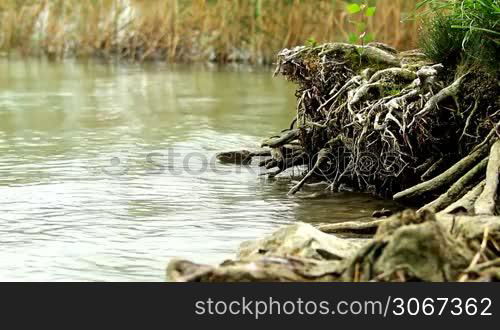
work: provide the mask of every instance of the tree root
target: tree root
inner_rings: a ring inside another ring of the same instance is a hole
[[[405,82],[409,83],[413,81],[417,78],[417,74],[414,72],[407,69],[401,68],[390,68],[388,69],[381,70],[372,75],[368,82],[371,83],[377,82],[381,80],[387,81],[396,80]]]
[[[361,58],[371,63],[383,64],[395,67],[399,67],[401,64],[400,60],[391,52],[381,47],[375,47],[369,45],[365,46],[356,46],[357,50],[361,55]]]
[[[283,135],[282,135],[276,138],[272,138],[267,140],[262,143],[261,147],[265,147],[276,148],[288,143],[294,140],[298,137],[300,133],[300,129],[294,129],[286,131]]]
[[[497,195],[499,181],[500,163],[500,140],[494,143],[491,149],[486,175],[486,182],[483,190],[481,194],[477,199],[474,205],[474,210],[476,214],[485,215],[493,215],[495,212],[495,207]]]
[[[322,232],[330,234],[345,234],[368,235],[374,235],[378,229],[379,225],[385,222],[385,218],[372,221],[368,222],[344,222],[340,223],[330,224],[321,225],[316,228]]]
[[[262,161],[258,164],[272,171],[267,173],[271,178],[295,166],[308,165],[308,171],[299,183],[290,189],[289,195],[295,194],[312,178],[328,182],[332,191],[348,186],[354,191],[370,192],[383,197],[393,197],[396,201],[420,207],[438,197],[434,204],[429,204],[436,210],[442,210],[462,198],[468,186],[459,192],[458,185],[466,182],[470,185],[478,184],[476,180],[465,180],[464,175],[484,159],[498,134],[496,125],[500,122],[500,103],[492,100],[491,95],[500,92],[499,78],[472,70],[461,77],[441,64],[432,63],[418,52],[398,52],[387,46],[377,43],[361,46],[339,43],[332,43],[316,46],[303,46],[281,51],[278,55],[276,74],[281,74],[298,85],[296,113],[289,128],[263,142],[262,147],[269,147],[270,158]],[[333,162],[326,171],[326,153]],[[302,158],[315,161],[314,167],[306,161],[299,161]]]
[[[440,212],[440,214],[461,214],[459,213],[473,215],[474,211],[474,204],[476,200],[483,190],[486,181],[483,180],[461,198],[455,202],[450,205]]]
[[[464,78],[466,75],[459,77],[455,82],[449,86],[445,88],[440,91],[435,95],[429,99],[425,105],[422,110],[415,114],[415,117],[421,116],[437,108],[438,108],[439,103],[449,97],[456,98],[457,95]]]
[[[331,152],[332,151],[328,148],[322,148],[318,154],[317,160],[315,164],[311,170],[303,177],[303,179],[288,192],[288,195],[293,195],[299,191],[306,182],[319,168],[328,158]]]
[[[424,195],[440,190],[444,187],[450,186],[454,182],[456,181],[463,175],[473,166],[474,166],[486,156],[493,139],[489,139],[489,142],[483,145],[465,157],[441,174],[432,179],[422,183],[418,184],[398,193],[393,196],[393,199],[397,201],[409,201],[417,199],[425,199]]]
[[[445,157],[442,157],[430,166],[421,176],[421,181],[426,181],[436,176],[442,168],[442,167],[447,161]]]
[[[298,156],[288,158],[277,164],[278,170],[274,171],[275,172],[268,173],[269,178],[273,178],[280,174],[289,168],[306,164],[306,158],[304,154],[303,153]]]
[[[422,207],[419,211],[420,212],[423,210],[428,210],[432,212],[438,212],[442,210],[448,206],[462,197],[467,191],[467,187],[468,187],[476,183],[484,173],[485,170],[488,163],[488,158],[485,158],[457,181],[443,194],[433,201]]]

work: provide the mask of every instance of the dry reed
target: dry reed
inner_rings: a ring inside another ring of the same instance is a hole
[[[135,60],[198,61],[209,60],[221,62],[236,61],[256,63],[270,63],[280,49],[301,44],[312,38],[318,42],[335,41],[345,41],[355,28],[345,10],[345,1],[319,0],[303,1],[297,0],[74,0],[0,0],[0,51],[6,55],[14,52],[26,55],[45,55],[54,59],[77,56],[95,56]],[[402,49],[415,47],[418,33],[417,21],[403,21],[404,16],[413,13],[416,1],[410,0],[377,0],[377,14],[368,21],[368,30],[374,34],[376,39]]]

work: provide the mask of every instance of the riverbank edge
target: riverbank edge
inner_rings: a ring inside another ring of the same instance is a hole
[[[446,126],[465,132],[470,126],[485,128],[480,135],[455,151],[459,157],[437,169],[435,156],[456,147],[449,138],[436,153],[424,148],[409,166],[410,172],[400,172],[395,178],[397,186],[387,192],[397,201],[419,207],[417,211],[407,210],[388,218],[366,223],[341,223],[314,228],[303,223],[282,228],[267,238],[242,244],[235,260],[226,261],[217,267],[195,264],[188,261],[174,260],[167,266],[167,279],[175,281],[332,281],[491,281],[500,279],[500,217],[496,215],[500,149],[498,125],[498,102],[491,98],[498,94],[498,85],[492,77],[480,72],[479,77],[486,77],[479,82],[467,68],[451,68],[430,61],[417,51],[399,53],[387,45],[377,43],[361,46],[334,43],[313,47],[298,47],[280,52],[276,72],[299,84],[297,114],[289,129],[263,142],[262,146],[270,149],[267,160],[259,165],[278,169],[268,174],[273,177],[296,165],[308,165],[309,170],[299,183],[288,194],[293,195],[307,182],[319,178],[331,182],[333,177],[321,170],[335,149],[347,147],[352,153],[364,152],[370,148],[380,151],[376,139],[367,144],[359,143],[359,137],[388,127],[396,134],[403,133],[398,155],[405,155],[412,147],[411,138],[416,136],[424,146],[432,142],[433,135],[414,130],[406,132],[395,116],[394,111],[402,111],[403,120],[408,116],[427,125],[434,123],[433,116],[443,116],[438,113],[441,107],[450,107],[450,102],[455,102],[458,109],[451,109]],[[464,120],[457,120],[453,112],[475,107]],[[345,234],[370,237],[364,240],[338,237]],[[470,99],[471,86],[484,96]],[[493,105],[484,110],[478,106],[489,102]],[[368,186],[356,186],[357,190],[369,191]],[[240,161],[247,162],[252,155],[245,155]],[[352,123],[356,126],[349,131],[343,129]],[[336,190],[340,187],[334,183],[329,187]],[[351,177],[360,174],[353,170]],[[384,93],[389,89],[399,92]],[[337,118],[332,120],[332,111]]]
[[[242,243],[234,260],[227,260],[216,266],[197,264],[187,260],[175,259],[168,264],[166,271],[166,281],[183,282],[376,282],[396,282],[419,281],[441,282],[500,281],[500,260],[497,248],[500,241],[500,217],[476,216],[448,216],[429,213],[418,215],[412,210],[407,210],[392,217],[367,223],[341,223],[316,227],[303,223],[299,223],[281,228],[265,238]],[[343,238],[339,236],[350,234],[355,236],[362,234],[364,238]]]

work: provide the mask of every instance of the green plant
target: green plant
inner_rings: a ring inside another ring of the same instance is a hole
[[[309,37],[311,38],[308,38],[306,42],[306,46],[311,47],[316,47],[318,44],[317,40],[313,37]]]
[[[374,36],[373,33],[368,32],[367,25],[367,19],[375,15],[376,10],[376,6],[370,6],[368,0],[364,0],[360,3],[348,3],[346,7],[347,12],[356,19],[350,19],[350,22],[355,25],[356,29],[356,33],[352,31],[349,35],[349,42],[352,43],[361,42],[363,45],[374,40]]]
[[[465,37],[465,31],[452,28],[453,22],[449,16],[439,13],[432,17],[426,19],[424,25],[427,26],[424,31],[423,35],[419,42],[420,46],[428,57],[437,62],[456,64],[461,60],[462,48],[462,43]]]
[[[421,0],[417,7],[428,5],[429,9],[423,13],[427,20],[420,43],[423,50],[433,60],[446,63],[453,62],[464,62],[470,64],[477,64],[498,70],[498,62],[500,58],[500,0]]]
[[[385,95],[390,96],[395,96],[400,94],[401,93],[401,89],[394,88],[390,88],[392,89],[389,89],[385,91]]]

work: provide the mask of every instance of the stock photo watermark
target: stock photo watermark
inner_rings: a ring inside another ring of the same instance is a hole
[[[102,175],[119,179],[126,179],[135,175],[154,176],[168,175],[173,176],[201,176],[208,173],[218,175],[230,175],[246,173],[253,175],[263,175],[270,172],[263,167],[259,167],[257,159],[265,159],[261,157],[255,157],[254,162],[244,163],[240,161],[228,162],[220,162],[215,154],[209,154],[202,152],[196,152],[182,153],[173,149],[169,149],[162,152],[124,152],[117,155],[109,155],[98,157],[88,162],[86,168],[94,175]],[[391,153],[381,154],[366,152],[354,155],[350,152],[339,149],[336,154],[332,154],[327,162],[318,170],[320,175],[327,176],[339,172],[347,171],[354,172],[358,175],[368,177],[375,175],[382,177],[398,177],[408,164],[401,159],[399,155]],[[313,168],[317,158],[316,155],[308,156],[304,154],[300,167],[304,168]]]

